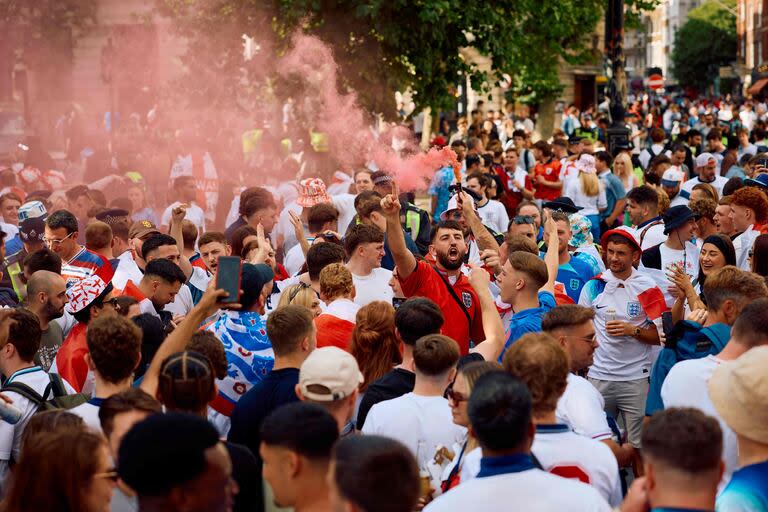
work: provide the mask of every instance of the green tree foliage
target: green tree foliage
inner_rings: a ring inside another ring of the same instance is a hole
[[[293,30],[299,28],[316,35],[331,45],[346,83],[341,84],[358,92],[362,104],[371,111],[393,116],[392,93],[396,90],[412,89],[417,107],[454,108],[456,87],[467,76],[476,90],[487,91],[507,74],[511,77],[513,93],[532,102],[561,91],[557,70],[561,59],[571,63],[600,62],[602,41],[593,39],[592,34],[604,11],[606,0],[498,0],[491,2],[471,2],[452,0],[157,0],[160,12],[173,20],[173,24],[190,42],[185,62],[191,76],[198,77],[182,84],[193,97],[208,104],[225,104],[235,99],[244,107],[249,95],[280,94],[280,84],[270,80],[272,63],[255,58],[256,64],[244,65],[241,54],[242,34],[251,34],[261,42],[264,56],[284,49]],[[491,59],[491,71],[482,70],[474,63],[464,59],[461,50],[470,47]],[[652,4],[657,0],[634,0],[639,5]]]
[[[682,86],[688,86],[704,91],[718,74],[720,66],[728,65],[735,60],[737,51],[736,18],[733,12],[736,5],[735,0],[724,0],[722,1],[710,1],[689,12],[688,19],[675,35],[675,46],[671,57],[673,66],[672,72]]]

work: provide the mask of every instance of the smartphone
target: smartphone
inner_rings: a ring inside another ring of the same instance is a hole
[[[242,258],[233,256],[220,256],[218,260],[218,265],[216,277],[216,289],[223,289],[228,292],[228,296],[220,301],[224,303],[237,303],[240,297],[240,293],[242,272]]]
[[[671,312],[663,312],[662,315],[662,329],[665,336],[667,340],[671,340],[673,329],[674,331],[674,323]]]

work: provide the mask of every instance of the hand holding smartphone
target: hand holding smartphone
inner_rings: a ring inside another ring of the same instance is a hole
[[[225,298],[221,299],[221,303],[238,303],[240,296],[240,292],[242,273],[242,261],[240,257],[230,256],[220,256],[218,260],[218,265],[216,277],[216,288],[225,290],[229,295]]]

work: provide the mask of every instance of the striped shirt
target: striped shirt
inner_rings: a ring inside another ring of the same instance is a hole
[[[105,265],[109,265],[109,263],[105,258],[82,247],[80,251],[66,263],[63,263],[61,274],[66,281],[67,289],[73,284],[92,275]]]

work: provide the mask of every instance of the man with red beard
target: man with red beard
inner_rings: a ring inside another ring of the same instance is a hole
[[[467,251],[463,229],[455,220],[445,220],[433,225],[428,255],[435,261],[435,266],[423,261],[417,261],[413,254],[407,249],[400,219],[400,205],[396,190],[381,200],[382,211],[386,220],[386,234],[389,247],[396,265],[398,278],[406,297],[421,296],[433,300],[442,310],[445,320],[441,333],[455,340],[458,344],[462,355],[467,355],[471,339],[476,345],[485,339],[482,322],[480,302],[468,279],[461,271]]]

